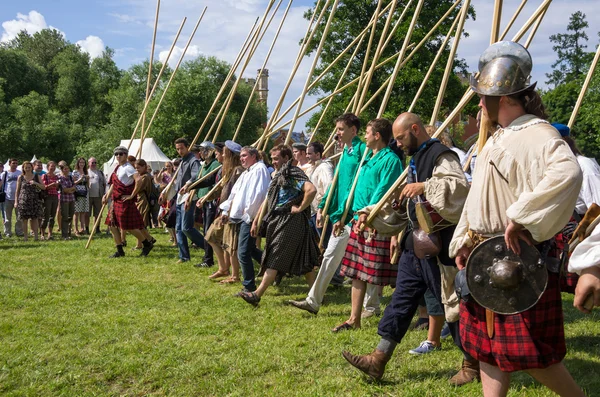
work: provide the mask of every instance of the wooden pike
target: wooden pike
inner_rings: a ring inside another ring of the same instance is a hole
[[[536,21],[528,38],[525,45],[528,48],[530,46],[531,42],[535,36],[540,25],[543,19],[544,18],[549,6],[547,6],[544,10],[542,14],[540,16]]]
[[[580,108],[584,97],[587,91],[600,57],[600,45],[596,51],[596,52],[593,60],[591,64],[585,80],[572,113],[569,120],[568,125],[569,129],[573,127],[575,121]]]
[[[522,1],[511,19],[507,25],[501,36],[505,37],[508,32],[511,28],[522,10],[526,4],[528,0],[522,0]]]
[[[453,23],[439,49],[422,82],[407,112],[412,112],[425,87],[439,60],[444,51],[453,31],[454,31],[458,22],[460,18],[456,18]]]
[[[494,6],[494,10],[492,24],[492,29],[490,37],[490,45],[498,41],[500,33],[500,27],[502,11],[502,6],[503,0],[495,0]]]
[[[153,62],[154,58],[155,47],[157,28],[159,17],[160,4],[160,0],[157,0],[157,4],[153,35],[151,47],[151,53],[150,55],[148,72],[146,90],[145,99],[146,103],[149,99],[150,88],[152,75]],[[140,145],[136,157],[140,158],[142,151],[143,146],[144,134],[142,134],[140,141]],[[142,131],[146,130],[145,129],[145,122],[146,114],[144,111],[142,122]]]
[[[383,207],[394,195],[405,182],[407,171],[405,170],[395,183],[375,206],[367,218],[365,226],[371,225],[373,221],[377,216]],[[435,132],[432,137],[438,137],[444,129],[446,129],[454,118],[458,115],[475,94],[473,90],[469,86],[459,103],[451,113]],[[545,8],[552,0],[544,0],[542,4],[536,10],[515,36],[513,37],[512,41],[518,42],[543,12]],[[504,37],[500,37],[500,41],[504,39]]]
[[[371,31],[365,55],[360,74],[359,75],[359,80],[357,86],[357,91],[361,91],[361,87],[363,86],[363,79],[366,79],[366,72],[371,49],[377,28],[377,21],[371,27]],[[396,1],[391,2],[392,6],[388,15],[385,27],[389,26],[387,22],[390,21],[393,16],[395,9]],[[376,8],[374,15],[379,15],[380,10],[382,2],[381,0],[378,0]],[[372,63],[376,63],[375,58]]]
[[[248,55],[232,88],[225,102],[225,106],[223,114],[217,127],[213,141],[216,141],[226,117],[227,113],[232,102],[240,82],[242,81],[244,73],[247,67],[266,32],[282,2],[282,0],[279,1],[264,30],[262,30],[263,26],[271,7],[268,8],[257,30],[258,35],[256,37],[253,42]],[[271,2],[270,6],[272,6]]]
[[[313,61],[312,65],[305,82],[304,88],[301,95],[301,98],[297,106],[296,111],[289,129],[285,142],[288,146],[291,142],[291,139],[294,127],[298,117],[305,97],[308,92],[308,88],[310,84],[311,79],[319,59],[332,22],[338,6],[339,0],[334,0],[330,14],[321,37],[321,40],[317,49],[313,57]]]
[[[433,112],[430,121],[429,125],[435,125],[443,100],[450,75],[453,70],[454,61],[457,49],[459,45],[468,11],[470,4],[470,0],[465,0],[458,18],[459,22],[449,55],[442,81],[440,85]]]
[[[251,104],[253,100],[253,97],[257,89],[264,70],[267,64],[273,49],[275,45],[281,31],[283,25],[286,19],[290,8],[292,4],[293,0],[290,0],[282,18],[279,25],[270,47],[264,61],[260,69],[259,74],[250,94],[248,101],[240,119],[232,140],[235,141],[240,131],[243,122]],[[213,143],[217,140],[214,138]]]
[[[382,117],[392,92],[395,81],[398,74],[401,61],[404,55],[409,43],[421,10],[424,2],[424,0],[420,0],[417,4],[415,12],[408,30],[399,56],[398,56],[396,65],[392,73],[390,81],[387,86],[387,90],[382,101],[380,108],[377,115],[378,118]]]

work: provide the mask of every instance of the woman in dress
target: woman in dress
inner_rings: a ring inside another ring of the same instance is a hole
[[[25,161],[22,165],[22,174],[18,177],[15,198],[15,205],[19,219],[23,221],[24,241],[27,241],[29,234],[27,228],[28,220],[34,235],[34,241],[38,241],[38,219],[43,216],[42,202],[40,195],[40,190],[45,190],[45,186],[38,175],[34,175],[33,170],[33,166],[30,161]]]
[[[136,197],[137,195],[137,200],[136,205],[144,221],[144,224],[147,229],[150,224],[150,209],[149,196],[152,190],[152,178],[148,172],[147,163],[142,159],[137,159],[134,164],[139,177],[136,181],[134,189],[131,196]],[[142,241],[138,241],[137,246],[133,248],[134,250],[143,248]]]
[[[176,205],[175,203],[176,199],[175,197],[170,200],[165,200],[161,205],[161,209],[159,214],[159,218],[164,224],[170,236],[170,241],[173,247],[177,247],[177,239],[175,230],[176,214]],[[159,189],[161,193],[172,180],[176,167],[175,161],[178,163],[179,159],[175,159],[174,162],[169,161],[165,163],[165,166],[155,178],[155,182],[159,184]]]
[[[75,234],[77,236],[86,233],[90,231],[85,229],[85,225],[88,224],[89,210],[89,200],[88,196],[89,184],[87,162],[85,158],[81,157],[78,158],[73,171],[72,174],[76,190],[75,195],[75,214],[74,218]]]

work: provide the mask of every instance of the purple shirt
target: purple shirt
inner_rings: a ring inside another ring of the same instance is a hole
[[[71,176],[65,178],[62,174],[60,177],[59,175],[59,181],[62,188],[72,188],[74,185],[73,181]],[[61,202],[73,202],[75,201],[75,197],[74,193],[66,193],[62,190],[61,193],[60,198]]]

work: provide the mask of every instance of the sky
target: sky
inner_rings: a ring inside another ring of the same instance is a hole
[[[0,41],[11,40],[21,29],[33,33],[48,27],[60,30],[70,42],[78,44],[93,57],[99,56],[106,45],[115,50],[115,61],[122,70],[149,58],[156,7],[156,1],[150,0],[25,0],[15,1],[1,0],[0,5]],[[201,54],[215,56],[230,63],[234,61],[256,17],[263,16],[268,0],[162,0],[160,11],[155,53],[155,57],[163,61],[183,18],[187,16],[188,20],[169,63],[175,65],[198,18],[206,5],[207,12],[186,54],[186,60]],[[590,26],[587,32],[589,38],[587,51],[594,51],[599,41],[600,21],[594,18],[598,0],[553,0],[530,48],[533,59],[532,81],[539,81],[538,86],[544,88],[545,77],[556,57],[548,36],[566,31],[569,15],[579,10],[585,13]],[[268,109],[274,108],[289,77],[299,49],[298,42],[305,34],[308,24],[302,15],[314,2],[310,0],[294,0],[287,18],[267,66],[270,72]],[[470,70],[476,71],[480,53],[488,46],[493,8],[493,0],[471,0],[477,15],[476,20],[467,20],[464,26],[470,37],[461,39],[457,55],[466,60]],[[254,77],[258,68],[262,65],[286,5],[285,0],[243,76]],[[313,59],[305,58],[297,72],[284,102],[284,109],[302,93]],[[542,0],[534,0],[527,3],[506,38],[511,38],[540,4]],[[522,0],[504,0],[501,32]],[[308,115],[298,120],[295,131],[303,130]],[[315,103],[316,98],[306,97],[303,110]]]

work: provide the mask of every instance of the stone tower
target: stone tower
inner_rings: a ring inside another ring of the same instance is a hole
[[[268,79],[269,75],[268,73],[268,69],[263,69],[261,75],[261,69],[258,69],[257,73],[258,85],[257,89],[258,95],[258,101],[266,103],[268,98]]]

